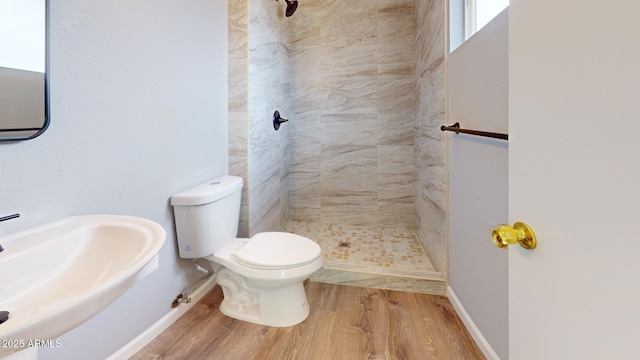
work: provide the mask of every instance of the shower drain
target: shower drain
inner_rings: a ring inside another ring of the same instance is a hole
[[[342,241],[340,243],[339,241],[338,247],[345,248],[350,248],[351,245],[350,242]]]

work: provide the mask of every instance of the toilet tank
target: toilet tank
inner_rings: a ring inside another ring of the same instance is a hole
[[[173,207],[180,258],[200,258],[211,255],[220,250],[236,239],[238,230],[241,198],[241,190],[244,182],[241,177],[233,176],[225,176],[207,182],[172,196],[171,203]]]

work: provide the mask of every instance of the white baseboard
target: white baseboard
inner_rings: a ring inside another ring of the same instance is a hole
[[[213,276],[207,280],[196,290],[190,295],[191,299],[191,303],[184,303],[173,309],[166,315],[141,334],[119,350],[110,356],[107,360],[127,360],[158,336],[185,313],[196,303],[210,290],[217,284],[215,276]]]
[[[500,359],[491,346],[484,337],[462,305],[451,287],[447,287],[447,293],[448,297],[454,308],[472,337],[484,355],[489,360],[500,360]]]

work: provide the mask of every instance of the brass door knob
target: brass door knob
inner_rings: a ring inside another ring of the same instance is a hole
[[[524,249],[533,249],[536,247],[537,243],[536,237],[531,227],[524,223],[520,222],[516,222],[513,227],[506,225],[502,225],[499,229],[493,230],[492,235],[493,241],[495,245],[501,248],[506,248],[511,244],[519,243]]]

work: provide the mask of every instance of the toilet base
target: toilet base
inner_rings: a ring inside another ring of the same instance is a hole
[[[305,320],[309,314],[310,308],[306,298],[304,286],[302,281],[284,285],[280,287],[261,288],[249,285],[244,277],[222,266],[217,273],[217,282],[222,288],[224,295],[224,299],[220,306],[220,311],[227,316],[240,320],[256,324],[277,327],[286,327],[295,325]]]

